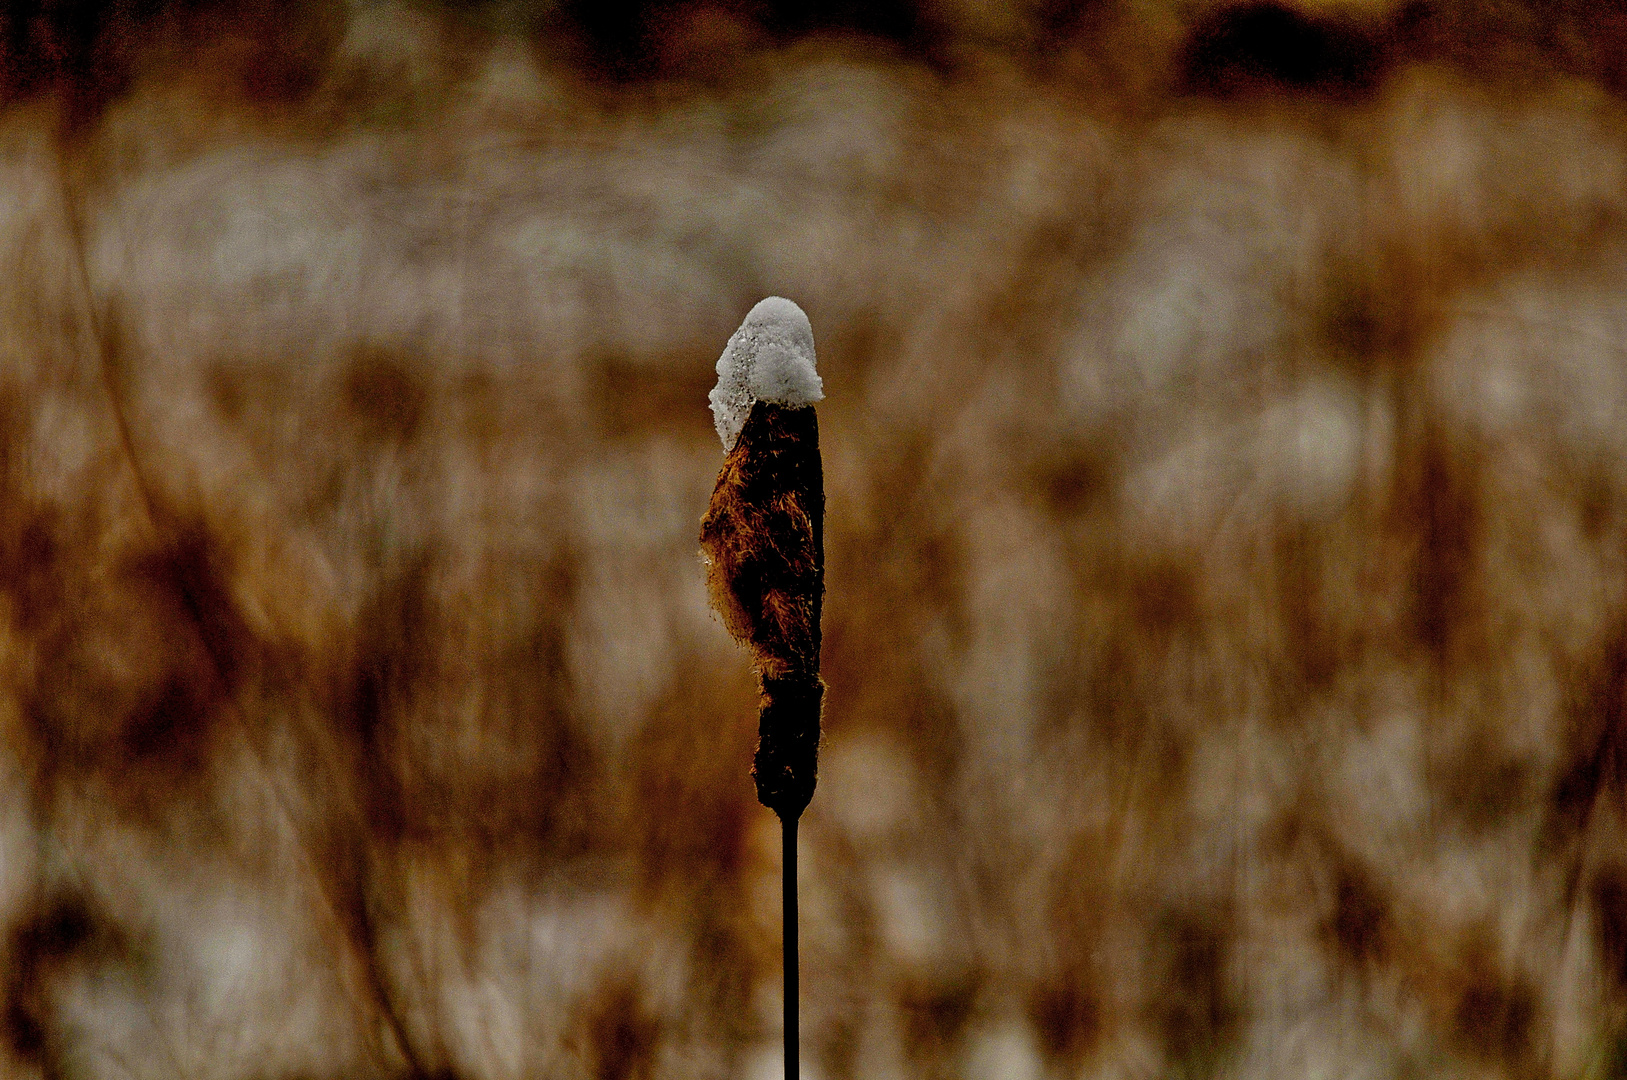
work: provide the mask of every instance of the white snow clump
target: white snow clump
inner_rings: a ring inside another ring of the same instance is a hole
[[[816,371],[814,342],[810,323],[804,311],[794,301],[771,295],[755,305],[729,340],[716,366],[718,383],[709,396],[717,430],[726,452],[732,450],[755,402],[760,401],[803,408],[823,399],[822,381]]]

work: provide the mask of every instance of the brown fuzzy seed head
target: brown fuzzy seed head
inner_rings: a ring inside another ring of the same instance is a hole
[[[760,802],[784,818],[797,818],[810,801],[817,781],[817,757],[824,682],[816,675],[779,679],[763,678],[760,708],[759,743],[754,758],[752,772]]]
[[[727,454],[702,525],[701,544],[709,566],[708,583],[712,603],[735,638],[752,651],[762,686],[759,744],[753,770],[760,801],[783,817],[796,818],[810,800],[816,780],[820,714],[824,686],[819,677],[820,623],[824,583],[822,470],[814,409],[756,402],[735,445]]]
[[[823,485],[815,410],[755,403],[736,444],[726,457],[702,524],[701,545],[709,564],[708,581],[712,603],[735,638],[750,649],[759,670],[767,679],[818,673],[823,582]]]

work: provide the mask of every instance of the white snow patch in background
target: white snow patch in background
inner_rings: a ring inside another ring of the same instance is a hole
[[[1320,379],[1284,394],[1244,419],[1232,419],[1213,412],[1189,414],[1178,440],[1132,474],[1125,486],[1128,511],[1159,542],[1208,543],[1222,532],[1257,528],[1269,508],[1291,508],[1302,521],[1316,521],[1340,512],[1357,486],[1369,438],[1383,438],[1383,430],[1367,428],[1368,404],[1356,389],[1334,379]]]
[[[869,734],[830,743],[822,750],[819,782],[827,797],[821,809],[836,821],[849,841],[861,845],[881,844],[917,825],[912,816],[918,804],[920,786],[915,763],[892,738]]]
[[[716,366],[719,381],[709,396],[717,430],[726,451],[732,449],[755,401],[763,401],[803,408],[823,399],[822,382],[816,371],[814,342],[810,322],[797,303],[772,295],[754,306],[728,342]]]
[[[976,1030],[968,1040],[964,1073],[967,1080],[1042,1080],[1044,1068],[1033,1032],[1028,1024],[1013,1020]]]
[[[739,1073],[743,1080],[779,1080],[785,1075],[783,1044],[776,1042],[760,1044],[744,1056]],[[803,1049],[799,1054],[799,1073],[806,1080],[821,1080],[822,1074],[806,1055]]]
[[[896,863],[875,872],[872,896],[878,931],[892,958],[902,964],[915,966],[930,971],[943,956],[945,939],[949,930],[938,900],[943,892],[942,883],[926,870]]]

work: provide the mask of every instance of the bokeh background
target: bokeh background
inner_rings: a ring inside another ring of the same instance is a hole
[[[322,3],[309,0],[16,0],[0,17],[0,1075],[8,1078],[769,1080],[779,1072],[779,830],[747,778],[756,714],[750,664],[706,608],[697,529],[722,454],[704,401],[724,339],[763,294],[791,296],[811,314],[828,398],[820,407],[828,490],[827,709],[820,786],[802,827],[804,1074],[819,1080],[1624,1077],[1627,1067],[1627,5],[1579,0],[1233,3],[1216,0],[604,0]]]

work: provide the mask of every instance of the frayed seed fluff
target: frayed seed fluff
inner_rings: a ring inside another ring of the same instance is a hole
[[[717,430],[726,452],[732,449],[755,402],[761,401],[803,408],[823,399],[822,382],[816,370],[814,341],[810,322],[801,307],[786,298],[771,296],[756,304],[730,338],[716,366],[718,383],[709,396]]]

